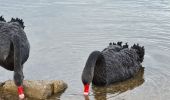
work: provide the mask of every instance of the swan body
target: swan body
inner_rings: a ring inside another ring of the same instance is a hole
[[[113,83],[122,81],[132,77],[137,73],[142,66],[141,65],[142,61],[143,62],[145,50],[144,51],[144,47],[139,46],[139,44],[135,44],[131,47],[129,48],[128,44],[122,45],[122,42],[119,42],[115,43],[110,43],[109,46],[102,51],[94,51],[90,54],[83,71],[82,76],[82,81],[85,87],[83,88],[87,88],[91,82],[95,85],[100,86],[104,86],[109,85]],[[86,89],[86,95],[88,91]]]

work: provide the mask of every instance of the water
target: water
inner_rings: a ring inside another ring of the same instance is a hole
[[[101,88],[94,87],[90,89],[90,94],[89,99],[92,100],[163,100],[169,100],[170,96],[170,30],[170,0],[47,0],[27,0],[23,1],[19,0],[0,0],[0,12],[8,21],[12,17],[18,17],[23,18],[26,26],[25,31],[26,32],[31,45],[31,49],[30,56],[24,67],[25,79],[30,79],[34,80],[41,79],[45,80],[60,79],[68,83],[69,87],[60,97],[61,100],[82,100],[85,98],[82,94],[83,86],[81,82],[81,73],[89,54],[90,53],[95,50],[101,50],[107,46],[110,41],[122,41],[127,42],[131,45],[134,43],[138,43],[145,46],[146,52],[145,58],[143,64],[145,68],[143,75],[143,77],[138,78],[124,84],[130,84],[134,82],[139,83],[131,86],[125,85],[127,89],[122,92],[120,92],[124,86],[122,82],[117,87],[119,91],[114,92],[114,85],[111,92],[108,87],[100,89]],[[0,80],[3,81],[13,78],[13,73],[0,68]],[[140,80],[144,80],[140,84]]]

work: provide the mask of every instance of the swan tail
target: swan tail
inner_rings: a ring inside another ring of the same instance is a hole
[[[144,57],[145,53],[145,49],[144,46],[139,46],[139,44],[134,44],[131,48],[136,50],[136,54],[137,53],[139,57],[139,61],[142,62],[143,62]]]

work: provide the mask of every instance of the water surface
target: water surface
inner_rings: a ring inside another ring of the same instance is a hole
[[[146,47],[146,53],[143,65],[145,67],[142,79],[145,81],[132,88],[120,93],[121,92],[113,92],[105,91],[107,87],[100,90],[100,88],[91,88],[89,99],[92,100],[163,100],[169,100],[170,96],[170,24],[170,0],[27,0],[23,1],[19,0],[0,0],[0,12],[8,21],[12,17],[18,17],[23,18],[26,26],[25,31],[26,32],[31,45],[31,49],[30,56],[24,67],[25,79],[30,79],[35,80],[40,79],[44,80],[59,79],[66,81],[70,87],[59,97],[61,100],[82,100],[85,98],[82,94],[83,86],[81,82],[81,73],[89,54],[95,50],[103,50],[108,44],[110,42],[122,41],[127,42],[131,45],[134,43],[138,43]],[[10,72],[0,67],[0,81],[4,81],[13,78],[13,72]],[[97,97],[98,93],[102,96]],[[53,97],[57,99],[58,97]],[[96,91],[98,91],[96,95]]]

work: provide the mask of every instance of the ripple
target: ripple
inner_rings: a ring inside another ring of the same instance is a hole
[[[52,4],[54,4],[67,5],[86,5],[90,3],[84,2],[63,2],[59,1],[61,2],[57,1]]]
[[[0,7],[3,8],[12,8],[16,9],[29,8],[38,8],[48,6],[53,5],[53,3],[37,3],[33,2],[35,3],[25,2],[11,2],[5,3],[7,2],[2,2],[1,4],[0,2]]]

